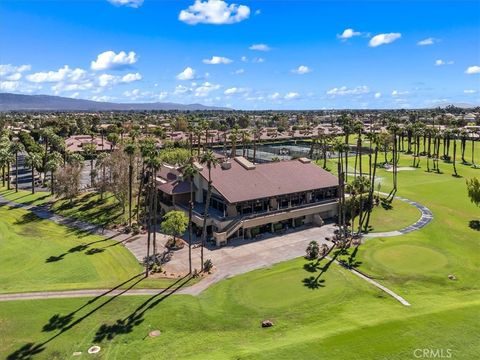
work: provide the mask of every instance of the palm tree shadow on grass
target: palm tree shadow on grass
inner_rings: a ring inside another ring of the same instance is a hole
[[[480,231],[480,220],[470,220],[469,223],[469,227],[474,230],[479,231]]]
[[[117,336],[120,335],[129,333],[133,331],[134,327],[139,325],[144,321],[143,316],[148,310],[152,309],[187,284],[192,279],[187,275],[157,294],[151,297],[139,306],[130,314],[124,318],[118,319],[112,324],[102,324],[95,334],[93,341],[94,343],[98,343],[104,340],[111,340]]]
[[[317,289],[321,287],[325,287],[325,280],[321,278],[328,270],[333,262],[337,259],[338,256],[346,254],[346,250],[345,248],[334,250],[333,246],[325,255],[313,262],[308,263],[303,266],[304,270],[313,273],[318,271],[316,270],[320,270],[319,274],[315,277],[316,276],[310,276],[302,280],[303,285],[311,289]],[[320,266],[320,261],[325,260],[332,250],[334,255],[324,266]]]
[[[92,255],[104,252],[108,248],[120,244],[120,242],[105,246],[101,248],[96,247],[90,248],[91,245],[104,242],[109,240],[112,238],[108,238],[100,240],[94,241],[88,243],[84,243],[71,248],[66,252],[56,256],[54,254],[46,259],[45,262],[48,263],[56,262],[64,259],[66,255],[75,253],[85,251],[85,255]],[[128,240],[132,237],[130,237],[122,241],[123,242]]]
[[[43,326],[42,332],[51,332],[59,329],[59,332],[44,341],[40,343],[27,343],[7,356],[7,360],[31,360],[36,355],[42,352],[46,349],[46,345],[61,335],[74,327],[103,307],[131,289],[146,278],[143,272],[125,281],[109,290],[93,298],[67,315],[55,314],[49,319],[48,323]],[[103,324],[96,333],[95,339],[113,339],[116,335],[123,334],[133,331],[134,327],[142,323],[144,313],[177,291],[190,281],[191,277],[187,275],[156,294],[143,303],[133,312],[124,319],[117,320],[113,325],[109,325]],[[113,291],[133,281],[134,282],[117,294],[112,296],[79,318],[74,320],[76,314],[83,309],[106,296]]]

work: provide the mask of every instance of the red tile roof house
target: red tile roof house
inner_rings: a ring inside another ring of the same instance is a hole
[[[75,135],[71,136],[65,140],[65,145],[67,150],[71,152],[82,152],[84,144],[92,143],[96,145],[96,151],[111,151],[113,146],[110,142],[103,138],[103,142],[101,137],[93,137],[89,135]]]
[[[304,158],[295,160],[258,164],[254,164],[240,156],[232,159],[223,159],[221,163],[211,170],[212,184],[213,188],[207,222],[207,231],[209,238],[213,238],[218,246],[227,244],[228,240],[234,238],[253,238],[264,232],[272,233],[308,224],[323,226],[324,220],[336,217],[338,209],[338,178]],[[157,186],[162,211],[181,210],[187,212],[190,195],[190,183],[182,178],[181,169],[165,165],[157,178]],[[199,171],[194,180],[194,194],[195,202],[193,222],[199,232],[203,225],[204,204],[207,196],[208,178],[208,169],[195,162]]]

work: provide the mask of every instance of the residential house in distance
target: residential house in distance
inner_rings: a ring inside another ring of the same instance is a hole
[[[113,147],[113,144],[105,139],[101,139],[103,138],[98,136],[84,135],[73,135],[65,140],[65,145],[67,150],[73,153],[78,152],[82,152],[84,144],[95,144],[97,152],[107,151],[111,151]]]
[[[295,160],[258,164],[254,164],[243,157],[239,156],[232,159],[222,158],[220,164],[211,169],[212,186],[213,188],[210,202],[209,215],[207,222],[207,234],[215,241],[218,246],[227,244],[228,240],[234,238],[254,238],[266,232],[271,233],[278,232],[308,224],[322,226],[325,220],[335,218],[338,210],[338,178],[304,158]],[[188,204],[190,197],[190,182],[182,177],[181,169],[164,165],[157,178],[157,188],[159,192],[159,200],[163,211],[178,210],[188,212]],[[203,217],[208,185],[208,168],[196,163],[199,172],[195,177],[193,187],[195,203],[192,220],[199,234],[203,226]]]

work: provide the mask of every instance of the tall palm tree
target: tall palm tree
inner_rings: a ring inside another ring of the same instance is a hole
[[[208,180],[207,195],[206,199],[203,220],[203,225],[201,243],[201,268],[203,272],[204,266],[204,249],[206,240],[207,228],[207,221],[209,212],[210,202],[212,190],[212,184],[211,173],[212,167],[216,167],[219,162],[217,158],[212,151],[206,151],[202,156],[200,160],[201,163],[207,166],[208,172]]]
[[[253,163],[256,163],[257,141],[258,142],[260,139],[263,131],[261,127],[256,127],[252,130],[253,140]]]
[[[59,152],[55,151],[48,155],[47,160],[46,167],[46,171],[49,170],[51,174],[50,179],[51,194],[53,195],[54,193],[54,180],[55,182],[54,175],[55,173],[62,164],[63,162],[63,158],[62,156]]]
[[[110,161],[110,155],[104,152],[101,152],[97,157],[95,165],[96,168],[101,170],[101,177],[99,191],[100,189],[100,199],[103,201],[106,184],[106,168]],[[97,182],[97,186],[98,188],[98,184]]]
[[[93,163],[96,152],[96,144],[92,143],[86,143],[83,147],[83,151],[86,157],[90,159],[90,187],[92,187],[93,189],[94,183],[94,167]]]
[[[35,192],[35,170],[42,166],[42,160],[41,156],[37,153],[34,152],[28,153],[25,159],[25,164],[31,168],[31,191],[33,195]]]
[[[128,194],[129,198],[128,209],[129,213],[128,218],[128,223],[130,227],[132,223],[132,205],[133,183],[133,158],[135,154],[136,150],[136,144],[132,142],[130,142],[125,145],[124,150],[127,155],[128,155],[129,159],[128,172],[129,170],[129,192]]]
[[[456,164],[456,155],[457,145],[458,129],[455,129],[451,131],[451,139],[453,142],[453,154],[452,161],[454,173],[454,176],[457,177],[459,176],[457,171]]]
[[[139,189],[137,197],[137,223],[140,219],[140,209],[141,203],[140,198],[142,194],[143,190],[143,186],[145,185],[146,175],[145,170],[146,172],[146,160],[150,157],[154,156],[156,152],[156,146],[155,139],[151,137],[148,137],[142,141],[140,145],[140,151],[142,160],[141,181],[140,179]]]
[[[189,273],[192,274],[192,257],[191,250],[193,233],[192,232],[192,224],[193,212],[194,200],[193,196],[194,192],[193,188],[194,186],[194,179],[198,171],[193,162],[193,158],[191,158],[190,163],[185,166],[183,170],[183,174],[185,178],[189,180],[190,186],[190,190],[189,213],[188,237],[189,253]]]
[[[152,172],[152,185],[151,189],[153,201],[153,254],[156,258],[157,251],[156,240],[157,228],[158,206],[158,193],[156,184],[157,172],[160,168],[162,163],[160,157],[155,155],[149,159],[149,163],[148,164]]]
[[[14,154],[15,160],[15,192],[18,192],[18,164],[19,166],[18,158],[18,154],[23,151],[24,151],[24,147],[22,143],[20,141],[16,140],[11,143],[10,148],[10,152]]]
[[[9,189],[10,191],[10,164],[14,161],[13,156],[9,150],[9,148],[5,146],[4,148],[0,148],[0,167],[2,167],[2,176],[3,186],[5,186],[5,181],[6,179],[8,191]]]
[[[238,137],[238,127],[236,124],[231,132],[230,131],[229,139],[231,143],[231,153],[230,157],[232,158],[236,156],[236,148]]]

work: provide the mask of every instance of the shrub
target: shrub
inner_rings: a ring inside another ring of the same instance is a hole
[[[205,259],[204,266],[204,271],[209,272],[211,272],[209,271],[213,268],[213,264],[211,260],[212,259],[207,259],[206,261]]]
[[[314,241],[311,241],[307,247],[306,251],[306,255],[308,259],[314,259],[318,257],[319,253],[319,246],[318,242]]]
[[[138,235],[140,232],[140,227],[138,223],[136,223],[131,226],[132,234],[134,235]]]

